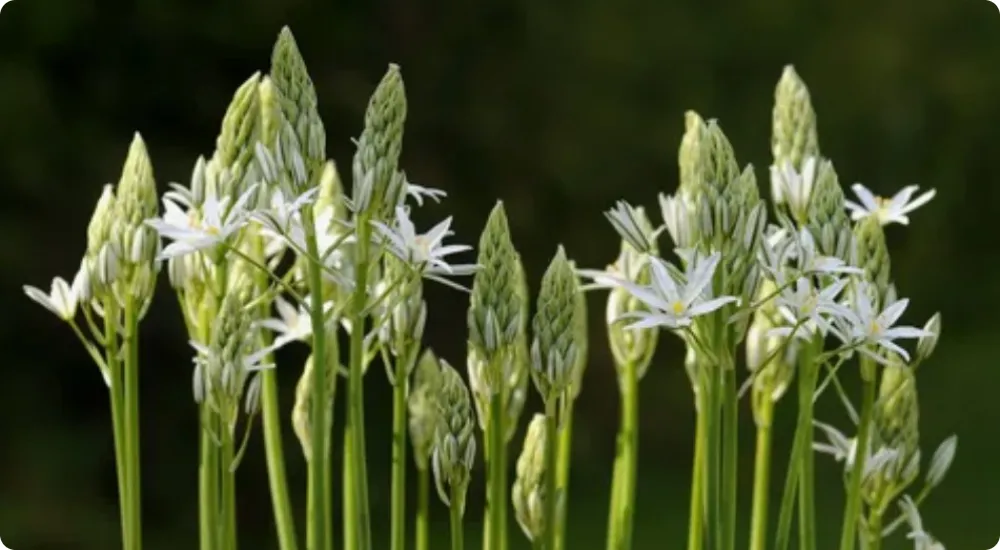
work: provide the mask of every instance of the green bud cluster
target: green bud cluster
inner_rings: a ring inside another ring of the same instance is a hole
[[[882,370],[879,392],[874,418],[874,438],[883,448],[891,450],[896,455],[866,477],[864,487],[865,497],[871,506],[883,509],[915,480],[919,472],[920,455],[918,422],[919,418],[919,406],[917,397],[916,380],[912,369],[897,359],[894,364]]]
[[[804,159],[811,156],[815,157],[819,155],[819,151],[816,114],[812,106],[808,88],[796,72],[793,66],[788,65],[784,69],[775,91],[775,100],[772,117],[772,152],[775,166],[789,161],[796,171],[801,171]]]
[[[221,129],[216,141],[215,158],[219,166],[226,168],[230,174],[227,183],[230,188],[223,191],[223,196],[231,196],[234,200],[249,188],[255,179],[254,151],[260,132],[261,113],[259,88],[261,76],[258,71],[238,87],[223,118]]]
[[[546,469],[545,458],[548,439],[546,419],[543,414],[535,414],[529,424],[521,452],[516,465],[516,475],[511,494],[517,522],[529,540],[534,541],[544,536],[546,529]]]
[[[774,299],[769,299],[761,304],[754,312],[746,337],[746,360],[748,368],[754,376],[753,381],[751,402],[755,420],[760,427],[769,426],[771,404],[778,401],[786,392],[793,377],[796,351],[794,342],[788,342],[788,337],[768,335],[772,329],[783,324]],[[761,300],[773,295],[777,288],[776,284],[770,279],[763,279],[756,299]],[[783,352],[778,352],[782,347],[786,347]]]
[[[268,106],[273,105],[276,97],[283,118],[287,123],[297,142],[297,148],[311,173],[320,169],[325,161],[326,137],[324,126],[318,112],[318,102],[316,92],[305,63],[290,29],[286,25],[280,32],[272,53],[270,78],[276,95],[268,89],[262,103]],[[276,133],[275,124],[271,115],[264,114],[265,137],[270,138]],[[265,113],[272,112],[273,107],[265,107]]]
[[[440,421],[438,405],[441,388],[441,368],[437,358],[432,350],[428,349],[424,353],[417,364],[415,371],[412,389],[408,398],[408,411],[409,433],[414,452],[414,459],[418,469],[425,470],[429,467],[432,454],[434,449],[436,429]]]
[[[844,208],[845,197],[832,162],[824,159],[818,165],[815,183],[811,194],[807,216],[807,226],[813,236],[820,254],[839,258],[851,265],[855,265],[857,253],[850,220]]]
[[[542,278],[533,325],[534,340],[531,349],[532,375],[536,388],[546,403],[561,396],[574,385],[585,362],[587,345],[586,316],[576,275],[572,266],[566,257],[564,249],[561,245]]]
[[[885,298],[889,290],[891,280],[890,275],[891,262],[884,232],[879,220],[874,216],[869,216],[858,221],[854,228],[854,236],[857,244],[859,267],[864,270],[866,279],[872,283],[874,289],[878,294],[876,302],[880,307],[885,304]]]
[[[437,411],[439,422],[436,430],[432,464],[437,490],[442,501],[449,507],[458,505],[460,512],[464,514],[465,494],[468,487],[476,453],[475,426],[469,392],[459,373],[444,360],[440,360],[440,391]],[[452,495],[460,498],[460,502],[453,501]]]
[[[622,287],[614,287],[609,292],[606,310],[606,318],[608,325],[609,344],[620,376],[623,374],[622,369],[627,365],[634,365],[640,380],[645,373],[651,361],[656,348],[660,331],[654,328],[631,330],[626,330],[627,323],[623,321],[616,321],[626,314],[646,310],[646,305]],[[609,273],[639,285],[648,285],[651,279],[650,256],[637,251],[623,239],[618,259],[606,269]],[[638,209],[640,225],[649,235],[653,234],[653,229],[643,210]]]
[[[391,255],[385,255],[383,267],[383,277],[378,294],[387,293],[383,301],[382,322],[379,337],[383,343],[398,360],[404,362],[411,370],[416,359],[415,354],[419,348],[426,322],[427,306],[423,298],[423,289],[422,278],[406,263]],[[386,365],[390,382],[394,385],[400,381],[396,379],[396,373]],[[406,371],[404,381],[408,379],[410,372]]]
[[[354,196],[353,200],[355,211],[365,212],[375,220],[390,217],[394,209],[405,198],[406,186],[405,177],[399,169],[407,107],[405,89],[399,67],[392,63],[371,97],[366,111],[364,128],[357,142],[357,148],[353,161]]]

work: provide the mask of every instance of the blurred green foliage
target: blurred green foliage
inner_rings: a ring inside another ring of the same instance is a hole
[[[889,228],[894,276],[902,294],[914,299],[906,320],[918,324],[939,309],[944,315],[944,336],[935,358],[920,374],[925,454],[951,431],[961,436],[953,473],[925,507],[926,526],[951,548],[987,548],[1000,533],[993,497],[1000,492],[1000,474],[994,468],[1000,410],[994,402],[1000,382],[995,346],[1000,298],[995,240],[1000,191],[991,153],[1000,139],[1000,14],[985,0],[958,3],[924,0],[765,0],[726,3],[579,0],[575,2],[483,1],[267,2],[263,0],[101,3],[72,0],[14,0],[0,14],[0,215],[4,369],[0,390],[0,535],[16,548],[108,549],[118,546],[109,414],[99,376],[66,328],[20,295],[20,284],[44,285],[55,274],[72,275],[83,251],[86,223],[104,182],[116,179],[133,130],[143,132],[162,190],[168,181],[186,181],[197,154],[210,154],[222,115],[234,88],[255,70],[266,69],[273,38],[284,23],[293,28],[318,89],[331,155],[346,168],[368,95],[389,61],[402,65],[411,107],[402,161],[416,183],[444,188],[451,194],[444,206],[428,207],[421,216],[456,215],[457,240],[474,244],[492,202],[503,198],[535,292],[547,258],[560,242],[580,265],[600,267],[613,259],[619,245],[600,213],[619,197],[654,207],[655,194],[677,185],[676,154],[686,108],[719,119],[742,162],[754,162],[762,182],[769,159],[770,112],[775,84],[785,63],[793,63],[810,87],[819,118],[820,143],[846,184],[859,180],[886,194],[913,182],[939,190],[936,200],[912,216],[912,228]],[[145,517],[150,550],[193,546],[196,534],[196,437],[190,359],[178,313],[165,284],[144,329],[142,389]],[[678,345],[668,340],[644,381],[637,548],[671,548],[684,538],[693,414]],[[592,358],[580,403],[570,514],[570,548],[601,548],[618,402],[602,325],[603,297],[591,298]],[[274,548],[261,445],[256,440],[238,475],[243,548]],[[372,506],[384,529],[388,506],[388,391],[379,369],[368,378]],[[465,296],[437,288],[430,290],[429,344],[459,365],[464,351]],[[840,470],[820,459],[821,539],[832,542],[840,523]],[[288,403],[303,355],[298,349],[280,357],[284,403]],[[302,503],[305,470],[288,433],[291,480]],[[750,422],[745,423],[742,504],[749,506]],[[475,481],[470,496],[469,529],[477,527],[482,482]],[[834,406],[825,406],[819,416],[843,423]],[[777,451],[787,449],[790,430],[785,430]],[[432,511],[443,528],[446,515],[441,507]],[[792,416],[791,399],[778,412]]]

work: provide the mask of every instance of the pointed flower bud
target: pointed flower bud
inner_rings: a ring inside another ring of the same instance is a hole
[[[877,303],[882,304],[886,303],[884,299],[890,284],[890,272],[891,262],[883,229],[877,218],[869,217],[858,221],[854,228],[854,234],[858,249],[859,267],[865,271],[866,279],[872,283],[879,299]]]
[[[409,433],[414,452],[414,460],[419,470],[426,470],[429,466],[435,442],[435,431],[440,421],[438,414],[439,400],[439,395],[441,391],[441,381],[440,368],[437,357],[432,350],[427,349],[419,361],[415,370],[413,387],[408,399],[408,409]]]
[[[432,464],[438,495],[447,506],[459,506],[460,513],[464,514],[465,496],[476,454],[475,424],[468,390],[459,373],[444,360],[440,360],[440,394],[438,404],[439,423],[436,432]]]
[[[280,93],[276,88],[274,82],[270,76],[263,76],[258,85],[258,103],[260,110],[260,120],[259,131],[261,144],[265,147],[271,148],[275,146],[280,129],[285,122],[281,106]]]
[[[819,164],[816,173],[815,185],[810,198],[806,216],[807,226],[812,234],[820,254],[841,259],[851,265],[858,260],[850,220],[844,208],[845,197],[833,164],[830,160],[822,159]]]
[[[942,329],[940,312],[933,315],[924,326],[924,330],[929,334],[920,337],[917,344],[916,357],[915,359],[916,363],[922,362],[932,355],[937,345]]]
[[[272,53],[270,77],[278,94],[282,114],[292,128],[304,161],[310,171],[320,169],[325,159],[326,137],[324,126],[319,116],[316,92],[305,63],[290,29],[286,25],[280,32]],[[270,97],[264,97],[265,104],[270,104]],[[305,188],[295,194],[301,194]],[[267,132],[272,131],[268,125]]]
[[[587,342],[580,327],[585,323],[585,313],[578,298],[580,293],[577,277],[561,245],[543,277],[539,293],[536,314],[533,320],[534,341],[531,348],[532,366],[532,375],[536,388],[546,403],[562,395],[573,382],[576,370],[585,358]]]
[[[760,427],[768,426],[771,420],[770,412],[772,404],[778,401],[786,392],[794,374],[795,354],[794,342],[788,342],[788,336],[773,334],[772,329],[785,324],[777,308],[777,300],[769,299],[755,311],[746,336],[746,353],[747,367],[754,375],[751,401],[755,420]],[[774,294],[778,287],[769,279],[764,279],[758,291],[758,301]],[[777,351],[785,347],[783,352]]]
[[[261,115],[258,89],[261,75],[257,71],[236,90],[223,119],[220,133],[217,138],[215,156],[218,163],[230,171],[233,188],[224,194],[235,198],[242,194],[251,183],[252,177],[248,177],[248,171],[253,165],[255,145],[258,140]]]
[[[422,287],[422,278],[405,263],[392,255],[386,255],[384,262],[384,272],[382,281],[377,285],[376,297],[388,293],[382,300],[381,314],[382,324],[378,336],[383,343],[398,360],[406,363],[405,367],[411,370],[416,359],[414,351],[419,349],[426,322],[427,306],[423,298]],[[390,364],[386,366],[390,382],[394,385],[399,382]],[[404,380],[408,380],[410,372],[406,370]]]
[[[775,90],[775,101],[772,124],[772,151],[774,163],[779,166],[787,161],[797,170],[801,170],[803,161],[806,157],[819,155],[816,115],[812,106],[808,89],[793,67],[789,64],[784,70]]]
[[[518,523],[529,540],[534,541],[543,536],[546,530],[545,512],[546,508],[546,472],[545,457],[547,441],[547,427],[545,415],[535,414],[530,422],[516,467],[516,476],[512,489],[511,496]]]
[[[354,195],[353,202],[356,210],[369,212],[375,218],[389,217],[405,195],[405,179],[399,171],[399,167],[407,109],[405,90],[399,67],[392,63],[371,97],[366,111],[364,129],[357,143],[357,149],[353,161]]]

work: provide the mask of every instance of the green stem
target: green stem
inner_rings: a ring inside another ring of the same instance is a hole
[[[125,349],[124,382],[124,433],[126,444],[126,455],[127,465],[125,469],[126,482],[129,488],[128,497],[129,517],[131,521],[129,550],[141,550],[142,541],[140,453],[139,397],[138,372],[139,366],[138,317],[138,307],[132,294],[128,293],[125,300],[124,317],[124,345]]]
[[[607,533],[607,550],[616,550],[620,537],[620,529],[619,512],[621,505],[622,494],[625,481],[625,448],[624,435],[620,427],[616,440],[616,454],[613,469],[612,483],[610,492]]]
[[[219,524],[218,519],[219,502],[218,497],[218,447],[212,435],[211,429],[214,424],[214,414],[207,404],[201,404],[201,435],[200,439],[201,455],[201,462],[199,466],[199,501],[200,523],[200,550],[219,550],[218,543]]]
[[[356,520],[356,505],[354,475],[354,469],[353,436],[351,432],[351,428],[348,424],[344,430],[342,481],[344,549],[357,548],[358,526]]]
[[[508,523],[508,513],[509,501],[506,495],[509,486],[508,477],[508,454],[509,450],[506,440],[501,448],[501,458],[500,463],[502,467],[500,473],[501,485],[504,495],[500,512],[501,524],[503,526],[501,532],[501,550],[507,550],[508,546],[508,531],[507,527]],[[506,435],[506,425],[504,432]]]
[[[632,547],[637,472],[638,434],[638,418],[639,414],[638,395],[638,372],[635,364],[626,365],[622,395],[622,415],[621,428],[624,446],[622,471],[624,479],[618,512],[620,526],[618,550],[626,550]]]
[[[395,367],[395,377],[393,387],[393,420],[391,494],[391,521],[390,536],[392,550],[404,550],[406,529],[405,524],[405,503],[407,424],[407,369],[409,361],[407,357],[402,356],[397,359]]]
[[[415,544],[416,550],[428,550],[429,534],[429,514],[430,472],[429,468],[418,469],[418,495],[415,540]]]
[[[868,545],[866,550],[880,550],[883,537],[882,538],[883,516],[881,511],[874,507],[870,512],[868,526]]]
[[[457,485],[451,487],[451,495],[449,507],[450,512],[451,550],[463,550],[464,544],[463,514],[465,495],[465,488]]]
[[[725,375],[723,381],[724,388],[723,425],[723,478],[722,483],[723,493],[723,521],[724,533],[722,541],[725,550],[735,550],[735,542],[738,469],[738,388],[735,365],[729,363],[725,368]]]
[[[123,548],[130,549],[130,534],[132,522],[130,515],[128,478],[126,472],[128,466],[125,456],[124,411],[121,364],[119,360],[119,351],[117,343],[117,333],[113,319],[116,319],[115,308],[113,300],[106,300],[104,306],[106,314],[104,337],[107,348],[105,359],[109,376],[110,386],[109,390],[111,406],[116,468]]]
[[[546,548],[550,550],[554,549],[557,531],[556,526],[557,496],[556,473],[557,444],[558,424],[557,411],[558,397],[551,395],[546,401],[546,420],[547,424],[545,452],[545,473],[544,477],[546,486],[545,497],[545,532]]]
[[[326,377],[331,358],[326,349],[326,323],[323,306],[323,290],[321,265],[311,260],[308,264],[308,284],[312,300],[310,307],[310,316],[312,329],[312,348],[315,365],[313,372],[312,403],[313,419],[311,428],[312,456],[309,462],[309,467],[313,472],[309,495],[311,501],[308,506],[311,512],[308,521],[309,538],[316,544],[308,550],[320,550],[328,548],[326,524],[329,520],[329,513],[326,507],[326,485],[330,482],[325,477],[327,470],[324,466],[324,452],[327,447],[326,440],[330,431],[321,412],[327,409],[329,402],[328,384]],[[310,209],[304,209],[303,220],[306,230],[305,239],[308,253],[316,258],[319,254],[314,225]],[[357,332],[361,331],[360,325],[354,325]]]
[[[862,502],[861,486],[868,449],[869,437],[876,391],[875,376],[875,367],[872,360],[862,355],[861,367],[863,390],[863,396],[859,424],[859,431],[853,468],[850,475],[842,528],[842,535],[840,543],[840,550],[853,550],[855,546],[855,535]]]
[[[504,530],[502,510],[505,505],[504,499],[505,489],[503,485],[502,471],[506,466],[501,463],[503,456],[502,449],[505,444],[504,431],[504,407],[502,394],[498,392],[490,399],[489,412],[489,439],[488,448],[489,456],[488,473],[490,477],[488,481],[488,515],[487,519],[488,535],[485,540],[489,542],[483,546],[492,550],[500,550],[502,546],[502,531]]]
[[[573,405],[571,401],[566,410],[566,415],[562,423],[562,427],[560,431],[557,465],[557,485],[562,505],[557,510],[555,550],[563,550],[565,546],[566,516],[569,502],[568,497],[568,488],[572,442],[573,412]]]
[[[802,433],[804,444],[798,447],[799,481],[799,533],[801,550],[814,550],[816,546],[815,486],[814,455],[811,443],[813,431],[814,409],[814,395],[819,373],[819,366],[815,361],[816,344],[810,344],[804,348],[799,364],[799,421],[796,431]]]
[[[707,370],[706,376],[707,384],[703,385],[702,390],[705,395],[706,406],[703,412],[706,416],[707,429],[708,435],[706,446],[706,472],[705,476],[706,490],[708,547],[712,549],[721,548],[723,539],[721,491],[720,493],[721,450],[720,393],[720,373],[717,366],[703,364],[701,368]]]
[[[222,510],[223,550],[237,550],[236,519],[235,473],[232,467],[234,459],[234,439],[227,422],[220,421],[220,434],[222,441],[219,465],[220,481],[222,500]]]
[[[703,411],[706,406],[702,402],[696,411],[696,422],[695,445],[692,469],[692,482],[690,500],[688,545],[687,550],[703,550],[703,515],[705,507],[703,498],[705,494],[705,459],[708,433],[706,416]]]
[[[809,432],[797,429],[794,437],[792,450],[789,459],[778,519],[775,542],[775,550],[786,550],[791,537],[792,520],[800,473],[798,461],[798,457],[801,453],[801,447],[810,444],[808,440]]]
[[[767,537],[771,460],[771,424],[773,416],[774,401],[767,396],[759,402],[761,407],[758,421],[756,447],[750,546],[750,550],[765,550]]]
[[[297,550],[297,536],[288,493],[280,415],[280,408],[276,373],[274,369],[265,369],[262,373],[261,390],[262,420],[266,461],[271,499],[280,550]],[[258,291],[263,292],[268,288],[268,273],[258,269],[254,271],[255,284]],[[264,239],[259,235],[254,235],[253,240],[254,256],[261,259],[264,255]],[[270,332],[261,330],[259,336],[261,350],[271,344]],[[270,305],[265,303],[260,306],[260,318],[267,318],[270,314]],[[273,354],[269,354],[265,362],[273,362]]]
[[[364,425],[363,362],[365,351],[364,346],[365,312],[367,296],[370,237],[371,231],[369,221],[365,216],[359,216],[355,223],[357,232],[355,269],[356,279],[350,310],[351,332],[350,339],[348,413],[347,424],[351,437],[352,479],[349,481],[355,485],[352,490],[354,499],[352,521],[356,524],[358,532],[357,549],[362,550],[371,550],[371,536],[368,500],[367,477]]]

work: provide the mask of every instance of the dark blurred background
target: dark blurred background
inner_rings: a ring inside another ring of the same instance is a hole
[[[475,243],[493,201],[504,200],[534,288],[559,242],[583,266],[600,267],[614,259],[619,241],[600,213],[620,197],[655,209],[655,194],[676,189],[678,147],[686,108],[720,120],[742,163],[753,163],[765,183],[774,87],[784,65],[792,62],[809,85],[819,117],[821,149],[835,162],[845,187],[857,180],[886,195],[912,182],[938,191],[937,198],[912,216],[912,227],[888,227],[894,275],[901,293],[913,299],[905,320],[918,326],[938,309],[944,313],[944,335],[935,357],[921,372],[922,432],[926,456],[947,434],[959,433],[959,452],[953,471],[924,507],[925,526],[952,548],[986,549],[1000,536],[1000,476],[996,456],[1000,275],[994,243],[1000,195],[993,154],[1000,139],[1000,12],[985,0],[940,1],[884,0],[712,2],[683,1],[461,2],[162,1],[119,3],[72,0],[14,0],[0,14],[0,278],[2,285],[3,376],[0,382],[0,538],[17,549],[112,549],[119,545],[108,399],[98,373],[67,327],[22,296],[22,283],[46,287],[53,275],[73,276],[84,249],[86,225],[103,183],[115,181],[134,130],[146,139],[161,191],[169,181],[186,182],[197,154],[211,155],[222,115],[236,86],[256,70],[267,71],[272,43],[282,25],[291,25],[317,86],[331,156],[347,167],[368,95],[390,62],[402,65],[410,104],[403,163],[413,181],[447,190],[448,201],[419,211],[420,226],[454,213],[457,242]],[[196,548],[196,422],[189,349],[177,307],[164,279],[153,309],[143,327],[142,422],[147,549]],[[666,338],[643,385],[637,549],[676,548],[685,540],[693,423],[692,398],[676,341]],[[570,505],[570,549],[602,548],[618,401],[603,329],[603,295],[590,298],[593,352],[577,417]],[[367,377],[371,489],[376,531],[387,528],[390,403],[382,369],[374,368]],[[239,472],[240,535],[244,549],[276,548],[259,436]],[[465,296],[437,286],[430,291],[429,344],[457,366],[464,366]],[[840,466],[819,458],[821,539],[831,548],[841,524]],[[279,357],[283,403],[288,407],[304,353],[298,348]],[[285,432],[295,505],[304,502],[304,464],[290,431]],[[745,414],[741,518],[748,522],[753,425]],[[787,399],[776,451],[775,480],[782,478],[795,399]],[[470,545],[477,544],[483,479],[478,471],[469,506]],[[819,414],[846,427],[835,403],[823,404]],[[434,523],[445,537],[446,510],[437,504]],[[523,540],[512,522],[512,542]]]

